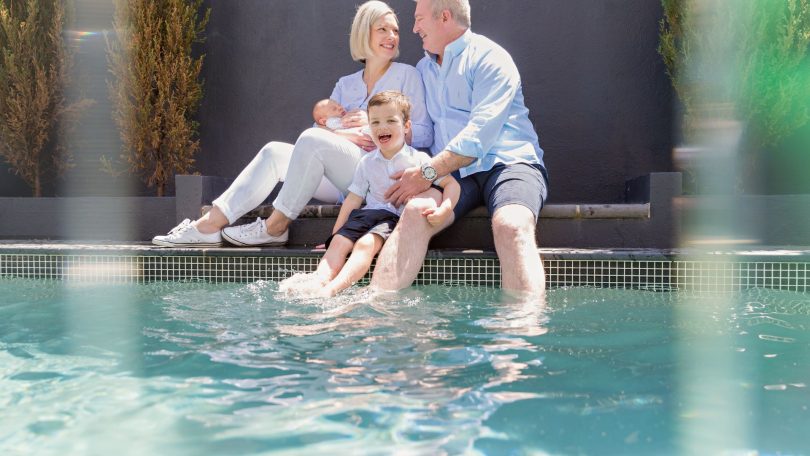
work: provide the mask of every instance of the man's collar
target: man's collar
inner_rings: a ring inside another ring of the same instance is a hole
[[[449,55],[459,55],[469,44],[471,40],[472,36],[472,32],[468,28],[461,36],[446,46],[444,54],[445,58]]]
[[[444,60],[449,56],[459,55],[469,44],[472,38],[472,31],[468,28],[461,36],[447,45],[444,51]],[[425,54],[436,63],[438,59],[438,55],[425,51]]]

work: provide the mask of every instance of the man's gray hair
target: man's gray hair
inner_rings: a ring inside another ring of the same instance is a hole
[[[432,8],[434,18],[438,17],[443,10],[449,10],[455,21],[460,25],[466,28],[471,28],[471,17],[469,0],[432,0]]]

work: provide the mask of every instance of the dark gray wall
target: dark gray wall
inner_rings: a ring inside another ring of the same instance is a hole
[[[526,99],[551,173],[551,202],[614,202],[622,200],[625,180],[654,171],[671,171],[672,122],[671,91],[657,48],[657,24],[661,14],[659,0],[473,0],[473,30],[493,38],[511,53],[522,73]],[[361,68],[349,58],[348,39],[351,20],[359,0],[207,0],[212,10],[206,43],[199,48],[206,53],[204,101],[199,114],[202,147],[196,166],[201,174],[234,177],[262,145],[271,140],[293,142],[302,129],[309,125],[313,101],[328,96],[337,78]],[[78,92],[98,101],[84,116],[73,146],[77,166],[55,187],[58,195],[140,194],[143,185],[121,185],[122,177],[112,178],[99,170],[98,156],[115,157],[121,148],[106,96],[106,60],[102,33],[73,43],[76,53]],[[422,55],[420,39],[412,33],[413,0],[390,0],[391,6],[400,13],[402,62],[415,64]],[[98,31],[109,30],[112,13],[111,0],[78,0],[76,29]],[[0,162],[0,195],[29,195],[31,191]]]
[[[15,175],[6,162],[0,156],[0,196],[30,196],[32,191],[19,176]]]
[[[527,104],[545,152],[551,179],[551,200],[555,202],[613,202],[622,200],[625,180],[654,171],[671,171],[672,125],[671,90],[656,48],[660,3],[654,0],[472,0],[473,30],[496,40],[511,53],[521,72]],[[205,50],[206,96],[200,113],[202,150],[198,162],[200,173],[234,177],[262,145],[271,140],[293,142],[302,129],[309,125],[312,102],[329,95],[337,78],[361,68],[348,55],[348,35],[357,0],[209,0],[212,10]],[[413,0],[392,0],[388,3],[399,13],[402,36],[400,61],[415,64],[422,55],[420,39],[412,33]]]

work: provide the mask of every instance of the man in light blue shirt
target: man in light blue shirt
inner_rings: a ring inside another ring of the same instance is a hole
[[[392,177],[401,179],[385,195],[396,204],[409,201],[397,227],[378,258],[372,285],[382,289],[399,289],[410,285],[421,267],[430,237],[448,226],[431,227],[420,216],[424,209],[436,205],[435,197],[426,191],[436,177],[458,171],[462,192],[454,213],[456,220],[480,204],[487,206],[491,214],[495,246],[500,259],[503,289],[539,293],[545,291],[545,277],[535,238],[537,218],[547,196],[547,181],[542,150],[525,106],[519,73],[510,55],[501,47],[487,38],[470,31],[470,9],[468,0],[416,0],[414,32],[421,36],[426,55],[417,65],[425,84],[427,109],[434,124],[433,158],[429,164],[406,170]]]

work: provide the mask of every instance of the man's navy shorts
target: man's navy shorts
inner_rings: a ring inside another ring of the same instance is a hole
[[[330,236],[325,243],[328,248],[334,236],[339,234],[355,242],[367,233],[371,233],[379,235],[384,241],[388,238],[399,220],[399,216],[387,210],[381,209],[356,209],[351,211],[347,220],[335,235]]]
[[[471,210],[479,206],[486,206],[491,217],[498,208],[508,205],[517,204],[526,207],[532,211],[536,221],[547,198],[548,193],[545,169],[540,165],[535,165],[524,163],[517,163],[508,165],[500,164],[487,171],[475,173],[459,180],[461,191],[459,201],[454,209],[455,220],[458,220]]]

